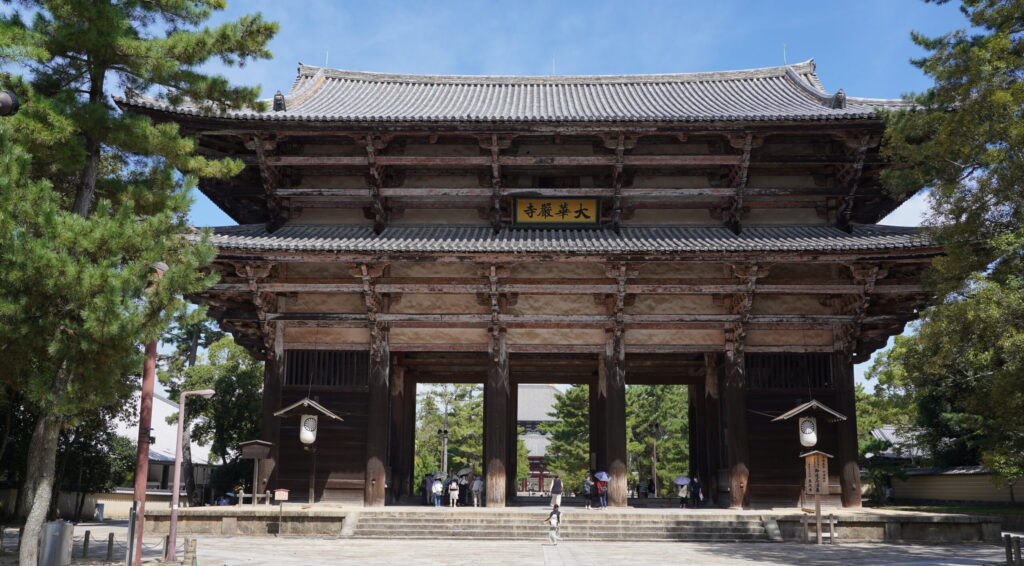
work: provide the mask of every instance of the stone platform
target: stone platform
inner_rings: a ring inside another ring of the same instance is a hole
[[[436,508],[424,506],[395,506],[373,508],[291,504],[261,505],[186,508],[179,511],[178,534],[324,536],[362,538],[444,538],[520,540],[539,540],[547,535],[547,526],[541,523],[548,513],[548,507],[468,508]],[[790,508],[760,509],[755,510],[610,508],[603,511],[563,506],[562,534],[567,540],[678,541],[800,541],[802,510]],[[999,542],[1001,518],[993,516],[934,514],[861,509],[836,511],[838,541],[959,543],[964,542]],[[170,509],[147,509],[146,533],[166,534],[169,523]]]

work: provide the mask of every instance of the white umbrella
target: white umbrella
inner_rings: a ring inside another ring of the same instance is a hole
[[[471,467],[465,467],[456,472],[456,475],[461,476],[466,475],[472,472],[473,471]]]
[[[691,480],[689,477],[685,476],[678,476],[673,480],[676,485],[680,485],[680,486],[688,484]]]

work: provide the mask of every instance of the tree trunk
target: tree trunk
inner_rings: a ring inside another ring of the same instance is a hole
[[[196,486],[194,470],[191,453],[191,444],[189,423],[185,422],[183,427],[182,448],[182,462],[181,473],[186,492],[186,498],[190,507],[200,505],[201,501],[196,490]]]
[[[49,510],[54,484],[54,477],[58,440],[62,422],[61,418],[54,414],[45,414],[38,419],[30,443],[27,461],[27,469],[31,471],[25,483],[22,508],[28,509],[19,556],[19,566],[36,566],[38,558],[38,541],[43,523]]]
[[[83,217],[88,217],[95,199],[95,193],[102,149],[100,141],[87,133],[85,137],[86,161],[80,179],[73,206],[72,212]],[[90,64],[90,81],[89,102],[93,105],[101,105],[104,101],[104,81],[105,71]]]

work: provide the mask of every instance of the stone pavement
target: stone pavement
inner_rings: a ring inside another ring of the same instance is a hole
[[[546,542],[452,540],[383,540],[287,537],[226,537],[200,536],[197,542],[201,566],[277,566],[286,564],[355,566],[572,566],[749,565],[753,566],[792,565],[865,566],[870,565],[915,566],[938,565],[981,565],[998,563],[1003,557],[1003,549],[994,545],[918,545],[867,543],[852,543],[820,546],[795,543],[762,543],[728,544],[690,543],[566,542],[553,546]]]

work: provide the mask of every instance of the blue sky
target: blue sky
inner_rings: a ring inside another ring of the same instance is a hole
[[[935,36],[965,25],[956,3],[937,5],[911,0],[806,1],[802,0],[718,1],[525,1],[499,2],[491,0],[436,2],[411,1],[249,0],[229,2],[228,10],[214,16],[213,23],[234,19],[243,14],[261,12],[266,19],[279,22],[282,29],[270,44],[274,59],[254,62],[240,69],[212,63],[206,70],[225,75],[235,83],[261,86],[264,98],[289,89],[299,62],[352,70],[425,74],[516,74],[537,75],[671,73],[755,68],[815,59],[819,76],[829,92],[842,87],[850,96],[892,98],[927,88],[931,82],[908,61],[923,54],[909,39],[912,30]],[[202,227],[234,223],[198,192],[191,220]],[[925,197],[915,197],[883,221],[887,224],[918,225],[926,204]],[[868,365],[857,365],[858,380]]]

